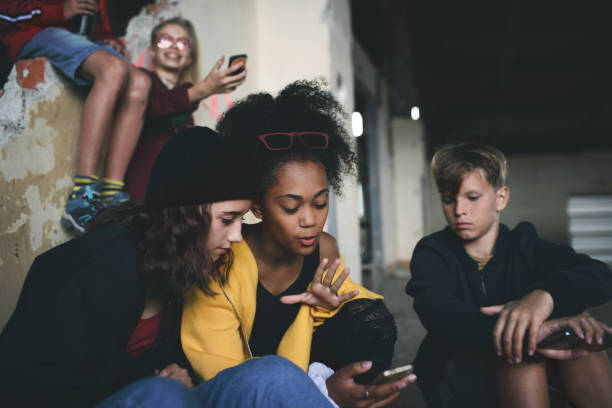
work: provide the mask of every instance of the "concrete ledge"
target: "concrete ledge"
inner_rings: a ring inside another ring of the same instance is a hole
[[[85,94],[75,87],[67,85],[44,58],[20,61],[14,66],[0,98],[0,330],[4,326],[13,310],[26,274],[33,260],[37,255],[70,238],[62,229],[59,222],[76,167],[80,120]]]

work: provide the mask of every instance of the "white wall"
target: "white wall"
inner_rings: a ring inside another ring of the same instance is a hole
[[[307,5],[320,4],[318,16],[312,16],[314,25],[316,17],[326,24],[318,30],[328,33],[329,48],[327,50],[329,59],[328,71],[324,77],[328,80],[331,90],[349,115],[354,110],[354,75],[351,55],[352,47],[352,35],[349,3],[344,0],[332,0],[322,1],[309,1]],[[346,180],[343,191],[343,196],[336,201],[335,212],[330,218],[335,224],[336,237],[339,243],[340,249],[344,255],[348,265],[351,269],[351,279],[361,284],[362,279],[358,206],[358,196],[356,179]],[[317,49],[316,45],[312,43],[312,39],[308,34],[304,40],[303,47]],[[350,115],[346,121],[346,126],[350,128]],[[298,26],[293,28],[299,30],[304,26]],[[313,55],[312,58],[321,58],[322,56]],[[296,58],[301,58],[296,54]]]
[[[423,190],[423,183],[426,172],[425,151],[422,122],[409,119],[394,118],[391,122],[392,129],[394,158],[393,162],[395,199],[395,224],[397,260],[398,264],[405,267],[411,259],[413,250],[417,242],[423,235],[424,218],[423,197],[427,192]]]
[[[223,112],[228,108],[228,100],[236,101],[253,92],[265,89],[258,79],[260,75],[260,60],[265,57],[259,53],[257,30],[258,20],[256,14],[258,3],[251,0],[226,0],[222,2],[211,0],[186,0],[182,3],[181,10],[182,16],[189,19],[194,25],[198,36],[201,74],[203,80],[220,57],[225,56],[224,68],[226,68],[229,57],[236,54],[248,54],[247,66],[248,72],[247,80],[235,91],[230,94],[214,96],[206,99],[194,115],[196,123],[214,128],[219,114]],[[219,109],[214,109],[216,103]]]
[[[394,150],[393,145],[392,132],[391,128],[389,100],[390,100],[388,86],[383,82],[380,87],[380,98],[381,104],[379,109],[378,134],[378,156],[380,192],[381,193],[380,202],[380,208],[382,221],[383,259],[383,264],[387,271],[398,262],[398,247],[396,242],[397,228],[398,227],[396,215],[396,196],[395,181],[396,177],[395,168],[395,160],[403,160],[401,153]]]
[[[351,55],[352,36],[348,0],[310,0],[306,2],[297,0],[232,0],[221,2],[213,0],[187,0],[182,4],[183,15],[195,22],[200,42],[202,73],[206,74],[220,55],[228,57],[233,54],[248,53],[248,76],[246,82],[230,97],[237,100],[253,92],[263,91],[275,94],[286,85],[298,79],[324,78],[330,89],[348,112],[352,112],[354,103],[353,74]],[[359,247],[359,230],[357,210],[357,188],[354,180],[346,180],[342,198],[336,200],[328,221],[334,224],[330,229],[336,233],[340,248],[351,270],[351,279],[361,283],[361,265]],[[206,108],[196,115],[197,123],[214,127],[215,119]],[[225,110],[225,101],[220,98],[221,111]]]
[[[290,82],[299,79],[325,78],[336,95],[350,113],[353,108],[353,76],[351,58],[350,10],[347,0],[311,0],[307,2],[296,0],[185,0],[170,6],[169,14],[178,8],[182,15],[194,23],[199,38],[202,78],[207,74],[220,56],[244,53],[249,55],[247,81],[230,97],[235,101],[255,91],[276,92]],[[59,226],[59,220],[74,169],[78,126],[75,122],[82,105],[82,94],[63,88],[32,105],[22,104],[21,98],[27,96],[27,91],[18,90],[18,98],[3,97],[6,103],[26,107],[29,120],[12,140],[0,148],[0,196],[5,212],[1,213],[2,227],[0,234],[0,330],[11,314],[28,267],[35,256],[66,238]],[[334,214],[330,215],[340,246],[355,281],[361,282],[356,184],[349,182],[345,185],[344,198],[336,203]],[[214,127],[217,116],[212,114],[210,97],[195,115],[198,124]],[[12,150],[36,153],[30,160],[23,161],[23,155],[7,155]],[[227,108],[224,96],[219,98],[219,113]],[[30,170],[15,176],[15,172],[29,166]],[[48,134],[51,139],[41,141],[37,139]],[[54,101],[59,96],[61,103]]]
[[[368,56],[359,44],[355,43],[353,49],[353,59],[355,71],[355,76],[361,88],[377,105],[376,113],[377,119],[375,133],[367,136],[374,138],[376,157],[372,157],[372,152],[369,153],[367,166],[376,166],[376,171],[369,173],[377,176],[375,180],[370,180],[371,184],[376,183],[376,188],[379,193],[378,203],[380,214],[380,233],[382,252],[380,256],[383,267],[387,270],[397,262],[396,239],[394,173],[393,162],[396,157],[393,151],[390,126],[389,88],[386,82],[380,74]],[[365,122],[369,120],[366,112],[362,112]],[[369,124],[364,122],[364,129],[369,128]],[[372,141],[368,141],[368,146],[372,146]],[[378,258],[376,253],[374,259]]]
[[[536,154],[512,156],[508,157],[509,167],[509,176],[508,183],[511,193],[509,205],[502,215],[502,222],[511,227],[524,220],[534,222],[541,237],[566,245],[569,241],[568,235],[567,198],[573,194],[612,194],[612,151],[592,151],[570,154]],[[428,220],[428,233],[438,230],[445,226],[438,195],[432,182],[429,189],[429,195],[431,203]]]

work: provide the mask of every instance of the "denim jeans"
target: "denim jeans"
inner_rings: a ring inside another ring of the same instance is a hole
[[[42,57],[46,57],[51,64],[58,69],[78,85],[90,85],[91,81],[82,77],[78,73],[78,69],[89,55],[98,50],[103,50],[123,59],[127,58],[109,46],[99,42],[93,42],[83,36],[71,32],[63,28],[53,27],[48,27],[37,34],[25,44],[20,51],[17,58],[19,60],[29,58]]]
[[[225,408],[240,407],[290,407],[294,408],[331,407],[330,403],[313,382],[303,371],[283,357],[275,356],[265,356],[250,360],[235,367],[224,370],[212,379],[190,390],[175,380],[157,377],[140,380],[119,391],[98,405],[99,408],[124,408],[165,407],[188,408],[196,407],[203,408],[221,407]]]

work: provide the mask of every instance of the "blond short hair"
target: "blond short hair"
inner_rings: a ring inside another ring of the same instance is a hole
[[[431,162],[432,173],[437,187],[440,194],[454,197],[459,190],[464,177],[467,174],[480,170],[490,185],[496,190],[505,185],[508,169],[506,157],[500,150],[492,146],[478,144],[476,143],[459,143],[461,144],[446,145],[439,149],[434,155]]]

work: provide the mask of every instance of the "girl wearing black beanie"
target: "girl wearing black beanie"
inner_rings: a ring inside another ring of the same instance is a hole
[[[181,348],[179,330],[184,295],[193,287],[210,294],[210,279],[223,281],[232,258],[230,245],[241,240],[242,217],[251,205],[252,190],[249,174],[241,174],[240,165],[233,166],[234,172],[223,171],[226,164],[234,159],[246,164],[211,129],[194,127],[171,139],[155,160],[145,204],[127,203],[106,209],[92,222],[86,234],[49,250],[36,258],[27,276],[15,311],[0,336],[0,400],[3,406],[85,407],[100,403],[100,407],[131,406],[130,400],[139,407],[154,406],[190,407],[243,406],[309,407],[330,405],[311,382],[296,366],[281,358],[262,359],[220,373],[216,379],[194,387],[198,382]],[[278,382],[286,381],[303,397],[297,402],[277,390]]]

